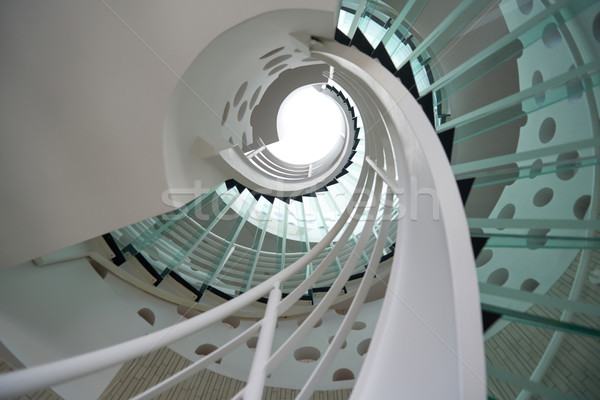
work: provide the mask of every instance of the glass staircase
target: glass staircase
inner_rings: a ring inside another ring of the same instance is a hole
[[[158,287],[167,276],[173,276],[196,295],[199,301],[207,290],[229,299],[249,290],[298,260],[327,235],[339,219],[357,189],[365,155],[365,142],[360,115],[348,95],[332,81],[325,88],[349,109],[351,130],[354,134],[351,153],[342,171],[331,182],[326,182],[307,195],[286,198],[264,195],[250,190],[233,180],[223,183],[179,209],[163,216],[153,217],[110,233],[122,254],[117,264],[133,257],[142,258],[142,263],[156,279],[154,285]],[[366,221],[359,220],[351,236],[328,269],[307,292],[303,299],[313,301],[313,292],[328,291],[355,248]],[[379,218],[350,279],[355,280],[362,277],[376,242],[385,203],[379,205]],[[283,295],[292,291],[312,273],[313,266],[321,263],[339,239],[341,234],[311,263],[306,266],[306,271],[282,284]],[[389,259],[394,252],[397,221],[395,211],[381,260]],[[260,153],[268,158],[268,149]]]
[[[340,8],[335,40],[354,47],[378,60],[405,85],[423,107],[444,146],[463,196],[477,262],[485,330],[489,397],[494,398],[596,398],[600,392],[600,292],[598,288],[600,234],[597,203],[600,123],[598,106],[600,75],[600,2],[577,0],[553,1],[468,1],[453,2],[413,1],[342,1]]]

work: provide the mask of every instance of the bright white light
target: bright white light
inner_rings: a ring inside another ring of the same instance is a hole
[[[268,146],[268,148],[275,156],[284,161],[293,164],[308,164],[320,160],[330,152],[339,141],[343,140],[345,133],[345,123],[343,114],[337,103],[329,96],[320,92],[315,86],[304,86],[292,92],[281,104],[277,117],[277,126],[279,141]]]

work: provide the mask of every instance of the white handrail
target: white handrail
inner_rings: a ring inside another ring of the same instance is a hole
[[[270,355],[278,317],[277,307],[281,299],[282,293],[279,287],[280,283],[277,281],[270,293],[265,313],[253,360],[244,393],[244,398],[248,400],[261,400],[264,386],[267,375],[265,365]]]
[[[149,350],[167,345],[198,331],[226,317],[266,295],[277,281],[285,281],[297,273],[326,249],[329,243],[334,239],[344,226],[350,215],[351,201],[329,233],[307,253],[287,268],[270,278],[264,281],[249,291],[217,307],[195,317],[170,327],[165,328],[142,337],[137,338],[98,350],[22,370],[7,373],[0,375],[0,398],[10,398],[21,394],[56,385],[96,372],[142,355]],[[366,176],[363,172],[359,178],[359,186]],[[355,193],[352,198],[356,200],[360,193]]]

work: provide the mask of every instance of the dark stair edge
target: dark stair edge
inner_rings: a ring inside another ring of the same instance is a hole
[[[360,29],[356,29],[356,31],[351,41],[351,46],[355,46],[359,50],[364,53],[370,56],[374,50],[372,46],[366,37]]]
[[[115,256],[110,260],[117,266],[121,266],[126,260],[121,250],[117,244],[111,233],[106,234],[102,235],[103,239]]]
[[[401,68],[397,70],[395,74],[394,74],[416,99],[419,97],[418,90],[416,86],[416,83],[410,63],[405,63]]]
[[[379,60],[380,63],[389,71],[393,74],[397,73],[397,69],[394,64],[383,43],[379,43],[379,44],[375,49],[372,54],[373,57]]]
[[[455,129],[453,128],[438,134],[438,137],[443,147],[449,161],[451,161],[452,150],[453,146],[454,136]]]
[[[421,106],[432,126],[435,127],[435,122],[433,102],[433,93],[431,92],[427,94],[418,98],[417,100],[418,102]]]
[[[344,45],[350,46],[351,42],[351,39],[347,36],[340,30],[337,28],[336,28],[334,36],[334,39],[338,42]]]
[[[472,188],[475,178],[466,178],[468,179],[457,180],[457,183],[463,204],[463,206],[466,205],[467,200],[470,192]]]

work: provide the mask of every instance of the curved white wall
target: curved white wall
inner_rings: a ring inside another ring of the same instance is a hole
[[[0,7],[2,62],[0,66],[0,161],[2,201],[0,238],[1,268],[11,266],[168,210],[160,196],[167,187],[163,158],[162,132],[167,103],[180,77],[200,51],[221,33],[247,19],[271,10],[297,8],[297,1],[262,0],[251,2],[189,1],[181,0],[172,2],[150,1],[125,3],[110,1],[86,2],[71,1],[59,2],[3,1]],[[302,8],[333,12],[338,4],[335,0],[303,2]]]

